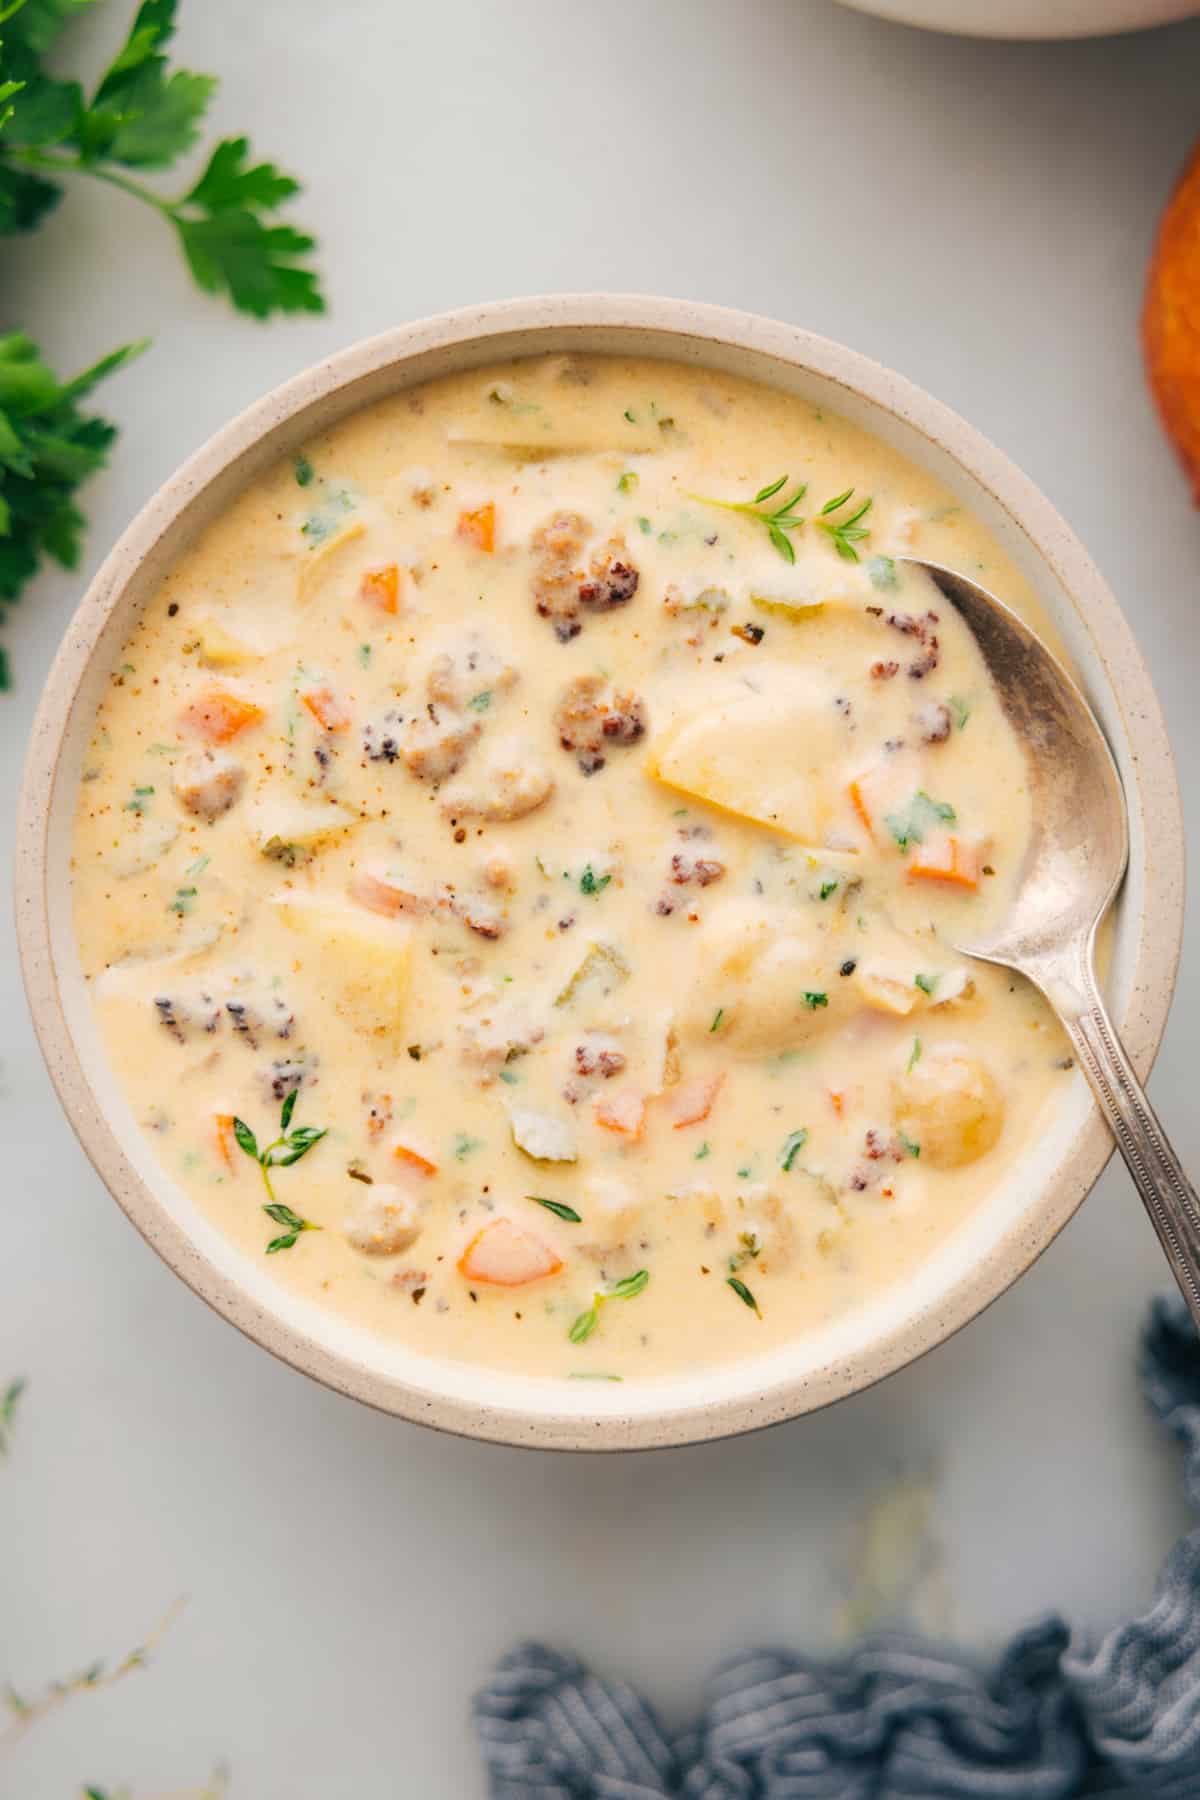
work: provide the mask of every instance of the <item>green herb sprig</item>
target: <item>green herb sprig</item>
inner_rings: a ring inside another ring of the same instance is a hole
[[[217,84],[214,77],[170,68],[162,51],[174,33],[177,0],[144,0],[125,41],[89,96],[79,81],[52,74],[43,63],[68,24],[101,3],[90,0],[0,0],[0,238],[34,230],[62,198],[64,177],[89,176],[151,207],[174,230],[194,281],[252,316],[323,310],[316,276],[306,262],[315,240],[272,217],[299,187],[269,162],[254,164],[244,136],[219,141],[198,179],[178,197],[166,197],[142,183],[141,172],[168,168],[193,147]],[[143,352],[148,339],[126,344],[67,381],[58,379],[25,332],[0,333],[0,620],[47,558],[71,570],[78,565],[85,520],[74,499],[81,484],[106,463],[116,427],[79,406],[95,386]],[[0,650],[0,690],[9,687],[8,661]]]
[[[807,483],[800,483],[792,493],[773,508],[767,505],[786,488],[788,477],[787,473],[759,490],[750,501],[737,502],[695,494],[688,496],[702,504],[745,515],[758,520],[765,526],[771,543],[787,563],[795,564],[795,551],[789,533],[802,527],[805,520],[793,510],[807,491]]]
[[[753,1310],[760,1319],[762,1315],[755,1296],[746,1284],[738,1276],[730,1275],[726,1277],[726,1283],[746,1306]]]
[[[568,1331],[569,1340],[576,1345],[585,1342],[599,1325],[601,1307],[612,1299],[629,1300],[643,1292],[650,1279],[648,1270],[642,1269],[634,1274],[624,1278],[608,1289],[597,1291],[594,1295],[591,1307],[577,1316]]]
[[[579,883],[581,894],[588,897],[596,897],[610,884],[612,877],[610,873],[597,876],[590,863],[583,870]]]
[[[292,1166],[308,1153],[327,1133],[327,1128],[303,1127],[291,1129],[291,1121],[295,1108],[298,1090],[294,1088],[283,1101],[277,1138],[260,1148],[254,1133],[244,1121],[235,1116],[233,1122],[234,1136],[241,1150],[258,1163],[269,1199],[263,1209],[272,1220],[285,1228],[282,1235],[272,1240],[266,1247],[268,1254],[293,1247],[301,1232],[322,1228],[302,1218],[277,1200],[270,1176],[271,1168]]]
[[[825,503],[816,522],[819,528],[830,537],[839,556],[846,560],[857,563],[860,559],[854,544],[869,538],[870,528],[860,524],[873,505],[873,497],[869,496],[851,513],[836,521],[831,515],[849,503],[855,491],[852,487]]]
[[[808,1128],[800,1128],[791,1132],[785,1140],[780,1153],[780,1166],[784,1172],[791,1172],[796,1158],[808,1141],[809,1133]]]

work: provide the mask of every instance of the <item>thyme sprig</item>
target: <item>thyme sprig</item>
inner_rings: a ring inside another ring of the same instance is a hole
[[[833,541],[837,554],[844,559],[857,563],[860,559],[855,544],[869,537],[870,528],[860,523],[873,506],[873,496],[869,496],[851,513],[838,520],[830,516],[849,503],[855,491],[852,487],[825,503],[816,523]]]
[[[237,1116],[233,1121],[234,1136],[242,1151],[258,1163],[269,1199],[262,1209],[273,1221],[284,1228],[281,1234],[267,1244],[266,1254],[292,1248],[302,1232],[322,1228],[298,1216],[292,1209],[277,1200],[270,1176],[271,1167],[291,1167],[310,1151],[327,1133],[327,1128],[303,1127],[290,1129],[298,1092],[294,1088],[283,1100],[278,1137],[260,1148],[253,1130]]]
[[[702,504],[745,515],[758,520],[765,526],[772,545],[787,563],[795,564],[795,551],[788,533],[803,526],[804,518],[794,513],[793,509],[807,492],[807,483],[800,483],[793,493],[773,508],[767,505],[786,488],[789,476],[785,474],[760,489],[751,500],[737,502],[696,494],[688,496]]]
[[[595,1292],[591,1307],[576,1317],[568,1332],[569,1341],[576,1344],[584,1343],[592,1334],[598,1325],[602,1306],[611,1299],[629,1300],[640,1294],[648,1284],[650,1278],[647,1269],[642,1269],[619,1281],[613,1287]]]

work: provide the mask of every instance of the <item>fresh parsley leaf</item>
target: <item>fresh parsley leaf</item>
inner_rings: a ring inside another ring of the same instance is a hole
[[[805,991],[803,998],[806,1008],[812,1011],[829,1006],[828,993],[820,991]]]
[[[613,879],[610,873],[598,877],[589,863],[585,868],[580,879],[580,890],[583,895],[593,897],[599,895]]]
[[[297,453],[293,459],[293,472],[297,485],[303,488],[309,486],[314,479],[315,471],[311,461],[302,453]]]
[[[822,883],[819,892],[819,899],[824,902],[837,890],[839,883],[837,879],[830,879]]]
[[[798,1128],[790,1133],[785,1140],[780,1153],[780,1165],[784,1172],[791,1172],[796,1158],[808,1141],[809,1133],[807,1128]]]
[[[134,343],[108,355],[69,382],[62,383],[42,359],[35,343],[21,332],[0,335],[0,623],[5,603],[12,603],[47,555],[69,569],[77,565],[84,520],[73,499],[80,484],[104,464],[115,430],[104,419],[83,413],[76,404],[101,380],[115,372],[147,346]],[[0,654],[0,688],[8,685],[6,667]]]
[[[581,1215],[572,1207],[565,1203],[541,1196],[527,1195],[527,1199],[543,1207],[557,1217],[566,1222],[577,1223],[582,1223]]]
[[[885,821],[887,828],[902,851],[907,851],[911,844],[924,842],[927,833],[942,824],[955,822],[957,816],[953,805],[933,800],[923,789],[914,794],[906,812],[886,815]]]

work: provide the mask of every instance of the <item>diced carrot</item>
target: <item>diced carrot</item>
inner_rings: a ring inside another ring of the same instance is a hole
[[[300,696],[303,704],[324,731],[341,732],[348,730],[353,718],[342,699],[326,684],[304,691]]]
[[[226,1114],[216,1114],[213,1118],[213,1134],[217,1154],[228,1169],[232,1172],[234,1165],[232,1151],[235,1140],[234,1133],[234,1115]]]
[[[831,1105],[837,1117],[843,1117],[845,1096],[843,1091],[834,1089],[828,1091]]]
[[[978,889],[981,871],[981,857],[978,849],[948,834],[937,834],[916,846],[908,866],[908,878],[938,881],[972,890]]]
[[[424,1176],[431,1177],[437,1173],[438,1165],[429,1155],[414,1143],[399,1141],[391,1147],[393,1158],[416,1170]]]
[[[644,1131],[646,1110],[646,1097],[634,1089],[623,1089],[611,1095],[602,1095],[597,1098],[594,1111],[596,1123],[602,1127],[635,1140],[640,1139]]]
[[[518,1286],[559,1273],[563,1266],[562,1259],[543,1241],[508,1218],[501,1217],[484,1226],[469,1243],[457,1265],[460,1273],[469,1280],[507,1287]]]
[[[399,612],[400,570],[394,563],[366,571],[362,577],[360,588],[361,598],[381,613],[395,615]]]
[[[472,511],[465,511],[459,515],[457,526],[458,536],[483,552],[492,553],[495,547],[495,506],[492,501]]]
[[[390,880],[387,875],[376,872],[368,868],[357,872],[350,885],[351,898],[366,909],[386,917],[395,917],[403,913],[424,914],[433,910],[433,901],[427,897],[418,895]]]
[[[874,830],[872,819],[863,790],[863,784],[858,778],[849,783],[849,793],[856,814],[866,830],[870,833]]]
[[[663,1095],[665,1110],[675,1130],[706,1120],[725,1079],[723,1071],[713,1075],[693,1077],[678,1084]]]
[[[213,745],[225,744],[250,727],[260,722],[264,716],[262,708],[227,689],[213,687],[200,696],[187,707],[181,717],[181,726]]]

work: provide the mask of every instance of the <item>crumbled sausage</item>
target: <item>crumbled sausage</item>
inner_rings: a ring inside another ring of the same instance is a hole
[[[210,750],[187,756],[174,772],[173,785],[177,799],[188,812],[211,823],[229,811],[241,796],[245,780],[245,771],[241,764],[225,752]]]
[[[363,731],[363,750],[367,758],[373,761],[395,762],[400,756],[400,735],[404,716],[395,709],[389,709],[376,720],[367,722]]]
[[[945,742],[949,738],[952,728],[952,717],[949,709],[943,702],[932,702],[921,708],[915,719],[921,733],[922,742],[929,745]]]
[[[560,513],[535,532],[532,541],[534,557],[533,598],[538,615],[550,620],[560,641],[567,642],[582,629],[578,617],[580,588],[583,578],[580,567],[584,545],[591,533],[591,525],[578,513]]]
[[[154,998],[153,1005],[160,1024],[180,1044],[200,1035],[210,1035],[216,1031],[221,1019],[221,1004],[206,992],[186,998],[175,994],[161,994]]]
[[[725,865],[713,858],[695,858],[684,853],[675,852],[671,858],[669,879],[676,885],[685,885],[694,881],[702,887],[721,879],[725,873]]]
[[[262,1083],[266,1097],[280,1103],[291,1093],[298,1090],[304,1085],[314,1085],[317,1079],[315,1072],[316,1059],[300,1056],[295,1058],[275,1059],[261,1074]]]
[[[441,712],[431,701],[425,715],[408,720],[400,746],[400,753],[410,773],[418,779],[438,783],[445,780],[460,768],[480,735],[482,727],[478,719],[467,720],[455,712]]]
[[[628,690],[619,691],[597,674],[585,674],[574,679],[564,691],[554,714],[554,725],[563,748],[577,753],[578,764],[584,773],[590,775],[605,765],[604,749],[633,744],[644,735],[646,728],[645,702]]]
[[[460,710],[474,703],[486,709],[492,697],[510,689],[518,679],[517,670],[489,647],[477,633],[470,633],[460,644],[435,656],[430,666],[426,680],[426,690],[429,700],[437,706]]]
[[[262,1003],[255,1004],[238,997],[225,1001],[225,1008],[237,1037],[251,1048],[256,1050],[260,1036],[269,1034],[281,1039],[290,1038],[295,1022],[294,1013],[280,996],[272,995]]]
[[[579,604],[589,611],[602,612],[611,610],[630,601],[637,592],[640,578],[638,570],[626,558],[624,540],[614,537],[605,549],[594,556],[589,567],[589,578],[580,585],[578,592]]]
[[[473,765],[474,773],[458,779],[443,791],[441,800],[442,810],[447,817],[476,817],[499,822],[523,817],[543,804],[554,790],[556,778],[541,757],[519,738],[505,738],[496,743],[481,763]]]
[[[884,680],[893,678],[899,671],[899,663],[894,660],[877,660],[871,665],[870,672],[871,678],[877,680]]]
[[[531,542],[534,557],[533,598],[538,615],[551,621],[559,641],[568,642],[581,630],[580,612],[606,612],[629,602],[638,590],[640,573],[628,557],[623,539],[615,535],[603,548],[594,553],[585,571],[582,565],[584,548],[593,527],[578,513],[560,513],[536,531]]]
[[[602,1041],[585,1040],[574,1047],[574,1064],[576,1072],[583,1076],[598,1076],[603,1079],[608,1079],[625,1070],[627,1059],[623,1052]]]
[[[886,616],[886,622],[889,627],[905,636],[913,638],[922,648],[923,653],[908,664],[906,672],[910,679],[921,680],[938,667],[940,656],[939,640],[934,629],[939,621],[939,615],[931,610],[919,617],[909,613],[889,612]]]

